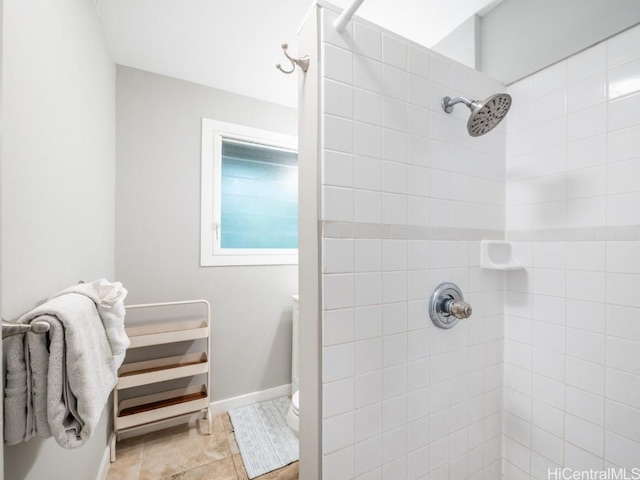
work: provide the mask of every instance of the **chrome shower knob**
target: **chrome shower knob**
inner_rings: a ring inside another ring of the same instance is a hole
[[[429,311],[432,322],[438,327],[443,328],[451,328],[461,319],[469,318],[472,313],[472,308],[470,304],[464,301],[464,298],[460,289],[457,285],[449,282],[445,282],[437,286],[433,292],[430,299]]]
[[[469,303],[462,301],[458,301],[450,300],[446,302],[445,311],[459,319],[465,319],[470,317],[472,313],[472,309]]]

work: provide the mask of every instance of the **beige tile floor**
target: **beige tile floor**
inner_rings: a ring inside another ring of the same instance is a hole
[[[167,480],[171,479],[192,480],[248,480],[235,438],[229,417],[226,413],[213,418],[213,435],[202,434],[196,426],[182,425],[124,440],[118,442],[116,450],[117,454],[116,462],[111,463],[106,480]],[[260,476],[255,480],[298,480],[298,461],[283,468]]]

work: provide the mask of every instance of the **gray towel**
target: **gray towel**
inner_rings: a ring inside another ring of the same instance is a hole
[[[5,344],[7,355],[7,387],[5,391],[5,440],[9,445],[30,439],[35,435],[46,437],[53,435],[59,445],[66,448],[76,448],[81,446],[91,437],[110,394],[117,381],[117,370],[110,344],[94,301],[86,295],[75,293],[68,293],[51,299],[20,318],[17,323],[29,323],[35,320],[49,322],[50,329],[47,335],[29,333],[8,338]]]

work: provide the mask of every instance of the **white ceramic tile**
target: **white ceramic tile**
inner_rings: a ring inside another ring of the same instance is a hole
[[[391,398],[383,402],[383,432],[385,432],[395,428],[405,426],[407,422],[407,398],[405,394],[397,397]]]
[[[634,160],[630,161],[620,162],[609,164],[607,167],[607,193],[610,194],[635,193],[640,191],[640,188],[636,180],[640,174],[640,160]]]
[[[565,375],[567,384],[601,395],[604,393],[604,369],[602,366],[570,357],[566,358],[566,368]]]
[[[605,459],[615,464],[627,469],[632,469],[637,468],[638,454],[640,451],[640,443],[621,436],[609,431],[605,432]]]
[[[609,400],[606,400],[606,428],[616,433],[624,436],[637,442],[640,442],[640,431],[637,427],[640,423],[640,411],[638,409]]]
[[[605,256],[606,258],[605,242],[571,242],[567,244],[566,255],[566,265],[567,269],[572,270],[605,271]]]
[[[582,419],[600,426],[604,426],[604,416],[605,412],[604,401],[604,397],[576,388],[568,386],[566,392],[566,411],[573,415]]]
[[[409,74],[407,78],[407,102],[426,108],[429,108],[429,81],[426,79],[417,75]]]
[[[408,141],[408,155],[407,160],[409,164],[425,167],[430,167],[430,150],[439,155],[443,156],[438,158],[442,161],[442,157],[446,156],[446,152],[450,153],[450,146],[442,144],[436,145],[432,148],[430,142],[425,138],[417,136],[409,136]]]
[[[533,450],[539,453],[544,457],[550,460],[556,464],[561,464],[563,461],[563,439],[541,429],[534,427],[532,431],[532,446]]]
[[[359,475],[366,472],[381,466],[382,452],[382,441],[379,435],[356,444],[354,448],[354,474]]]
[[[407,172],[407,193],[411,195],[423,196],[425,197],[430,196],[430,170],[426,168],[417,166],[409,165]]]
[[[581,137],[568,137],[567,132],[567,124],[572,125],[571,120],[572,116],[578,116],[587,117],[590,110],[575,113],[569,116],[569,123],[565,117],[560,117],[550,121],[546,122],[535,127],[535,140],[534,144],[536,152],[554,147],[561,146],[567,143],[567,139],[570,138],[573,140],[585,137],[592,133],[587,134],[585,130],[579,132],[585,134]],[[588,119],[592,119],[590,115]]]
[[[322,33],[326,42],[338,47],[348,49],[350,48],[353,36],[353,26],[355,22],[346,24],[344,33],[340,33],[335,29],[334,24],[339,15],[327,9],[323,9]]]
[[[407,104],[403,102],[387,97],[383,97],[383,125],[388,128],[403,131],[407,131],[408,120],[407,117]]]
[[[569,85],[568,90],[568,97],[567,108],[568,112],[573,112],[594,106],[605,101],[606,97],[606,86],[605,73],[600,73]]]
[[[353,416],[353,412],[350,412],[323,420],[323,453],[326,454],[332,453],[349,446],[353,444],[353,435],[354,429]]]
[[[640,43],[640,30],[637,26],[626,31],[607,40],[608,65],[611,67],[621,64],[640,56],[640,52],[637,47]]]
[[[609,102],[608,115],[608,129],[611,131],[635,126],[640,124],[640,115],[638,115],[638,108],[640,108],[640,92],[625,97],[619,98]]]
[[[354,398],[355,386],[353,378],[348,378],[340,381],[325,383],[322,390],[323,398],[323,418],[327,418],[351,411],[354,407]]]
[[[327,185],[345,187],[353,187],[353,177],[354,163],[352,155],[326,150],[323,153],[323,184]]]
[[[407,75],[405,71],[386,64],[382,66],[382,93],[383,95],[403,101],[407,101]]]
[[[365,123],[355,122],[354,127],[354,151],[357,155],[377,158],[381,158],[382,154],[382,131],[380,127],[370,125]]]
[[[540,401],[532,401],[532,423],[538,427],[543,429],[557,436],[562,437],[564,436],[564,422],[565,412],[563,409],[557,408]]]
[[[325,347],[323,350],[323,382],[330,382],[350,377],[354,375],[354,343],[350,343],[341,345]]]
[[[378,370],[376,371],[356,376],[355,387],[355,404],[356,408],[372,405],[382,401],[382,370]]]
[[[383,157],[385,160],[394,161],[400,163],[408,163],[408,155],[409,137],[406,133],[386,128],[383,131]]]
[[[362,440],[380,435],[382,431],[382,403],[377,403],[355,410],[354,420],[355,438],[356,442],[362,441]]]
[[[606,345],[606,362],[607,366],[638,375],[640,375],[640,343],[618,338],[607,338]]]
[[[375,306],[362,307],[354,309],[354,332],[355,340],[360,340],[378,337],[382,335],[382,310],[379,305]]]
[[[450,85],[451,81],[451,62],[447,59],[438,55],[432,55],[431,58],[431,80],[440,84],[446,86]]]
[[[324,103],[324,113],[334,115],[351,119],[353,116],[353,88],[349,85],[326,79],[323,82],[324,93],[323,97]]]
[[[532,397],[557,408],[564,408],[565,385],[563,382],[540,375],[534,374],[532,377]]]
[[[630,62],[609,70],[608,75],[608,99],[613,99],[640,91],[640,59],[635,60]]]
[[[383,179],[383,191],[392,193],[405,194],[407,193],[407,184],[408,168],[406,164],[389,161],[383,161],[383,171],[382,175]]]
[[[629,340],[640,341],[640,309],[614,305],[607,305],[606,321],[607,323],[607,334],[613,336],[629,339]]]
[[[561,381],[564,381],[564,370],[565,358],[563,354],[554,352],[540,348],[533,348],[533,372],[551,378]]]
[[[350,307],[353,305],[353,298],[354,292],[353,287],[354,279],[353,275],[341,274],[336,274],[332,275],[323,275],[323,287],[324,291],[323,298],[323,309],[336,309]]]
[[[348,84],[353,84],[354,80],[353,73],[353,55],[350,51],[325,44],[324,47],[324,76],[327,78],[342,82]]]
[[[385,464],[389,463],[398,458],[403,457],[406,453],[406,426],[402,426],[383,433],[383,461]],[[402,477],[388,477],[391,478],[404,478],[404,474]],[[402,458],[404,464],[404,457],[403,459]]]
[[[381,92],[382,74],[380,62],[369,58],[358,55],[353,55],[353,86],[379,93]],[[346,69],[346,64],[341,67]]]
[[[623,305],[635,307],[640,307],[640,297],[637,296],[636,293],[640,287],[640,275],[636,274],[624,274],[610,273],[606,275],[606,283],[607,293],[606,298],[608,303],[619,305]]]
[[[569,328],[567,331],[567,355],[579,359],[600,364],[604,364],[605,356],[605,338],[603,335],[582,330]]]
[[[374,190],[381,190],[382,186],[382,161],[371,157],[355,156],[354,159],[354,187],[359,189]]]
[[[328,115],[323,115],[324,128],[323,141],[324,148],[331,150],[335,150],[347,153],[353,153],[354,136],[353,132],[354,128],[352,121],[337,117]]]
[[[387,34],[383,34],[382,42],[383,58],[383,62],[401,69],[406,70],[407,68],[407,44],[398,38]]]
[[[409,74],[410,73],[426,78],[430,78],[430,55],[425,49],[410,45],[408,47],[407,61]]]
[[[397,302],[399,303],[383,304],[383,335],[388,335],[407,332],[407,305],[403,302]]]
[[[640,126],[634,127],[622,130],[611,132],[607,135],[608,149],[608,161],[609,163],[633,159],[640,158],[640,144],[637,140],[640,134]]]
[[[569,143],[568,148],[568,152],[567,165],[570,170],[605,164],[607,160],[607,135],[597,135],[599,136],[589,137],[584,139]],[[617,132],[615,132],[609,135],[613,135]]]
[[[604,333],[605,315],[605,308],[603,303],[597,303],[586,301],[567,299],[566,306],[566,322],[568,327],[582,329],[593,332],[600,333]]]
[[[355,52],[370,58],[380,61],[382,57],[382,39],[380,31],[358,22],[353,22],[353,33],[354,41],[353,48]]]
[[[568,200],[567,205],[567,227],[595,227],[605,224],[606,210],[606,201],[605,197],[596,197],[594,198],[579,199],[573,200]]]
[[[589,452],[601,457],[603,456],[604,432],[603,428],[581,419],[570,414],[566,414],[565,437],[567,441]]]
[[[354,98],[354,119],[360,122],[373,124],[378,126],[382,125],[382,99],[379,94],[358,88],[355,88],[353,96]]]
[[[382,277],[380,273],[358,273],[353,276],[354,288],[354,304],[357,306],[362,306],[380,304],[382,300]]]
[[[528,76],[523,79],[511,84],[507,87],[507,91],[513,98],[515,102],[521,103],[525,103],[533,101],[534,97],[534,85],[533,76]]]
[[[324,455],[322,459],[323,475],[336,480],[347,480],[353,478],[353,465],[354,459],[353,448],[349,447],[338,451],[328,455]]]
[[[328,273],[338,273],[353,272],[353,240],[341,239],[324,239],[323,242],[324,253],[323,258],[323,272]]]
[[[407,105],[408,133],[411,135],[415,135],[425,137],[429,136],[430,111],[426,108],[413,105]]]
[[[355,371],[358,375],[378,370],[382,368],[382,342],[380,338],[375,338],[372,339],[355,342]]]
[[[407,223],[407,199],[406,195],[395,194],[391,193],[384,193],[382,196],[382,223],[389,224],[398,224],[402,225]]]
[[[586,451],[570,443],[565,442],[564,446],[565,456],[564,466],[571,468],[574,470],[587,470],[592,469],[597,470],[601,470],[603,466],[603,462],[602,458]]]
[[[354,341],[354,329],[353,310],[349,309],[344,310],[337,310],[324,312],[323,317],[323,345],[326,346],[350,342]]]
[[[569,83],[573,83],[594,75],[605,71],[607,66],[607,56],[606,42],[603,42],[568,58],[568,77]]]
[[[562,88],[535,99],[533,111],[535,124],[540,124],[558,117],[566,115],[567,111],[567,89]],[[604,88],[604,79],[603,81],[603,90]]]
[[[611,399],[630,406],[635,406],[640,405],[640,377],[636,375],[608,368],[606,371],[606,387],[607,397]]]
[[[533,75],[534,89],[535,97],[537,98],[545,95],[559,89],[566,87],[567,83],[567,61],[561,61]]]
[[[548,324],[541,322],[534,322],[534,346],[544,349],[553,351],[555,352],[564,353],[565,349],[565,328],[556,325]]]
[[[597,272],[573,271],[566,271],[567,292],[566,293],[568,298],[597,302],[602,302],[605,300],[604,296],[605,278],[604,274]]]
[[[640,205],[640,194],[636,193],[631,194],[609,195],[606,200],[607,202],[606,213],[607,225],[636,225],[640,224],[640,209],[638,209],[638,205]]]
[[[605,166],[603,166],[589,168],[572,171],[567,173],[567,198],[583,198],[597,196],[601,196],[605,194],[606,180]]]
[[[574,112],[568,115],[568,139],[570,142],[605,133],[607,129],[607,105],[603,103],[586,109]]]
[[[380,223],[382,220],[382,197],[381,193],[371,191],[355,190],[354,193],[354,221],[368,223]]]
[[[375,239],[356,239],[354,242],[354,268],[356,272],[363,272],[380,271],[382,268],[382,241]]]

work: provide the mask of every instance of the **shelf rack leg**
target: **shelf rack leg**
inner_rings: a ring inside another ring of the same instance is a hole
[[[110,462],[112,463],[116,461],[116,437],[115,433],[112,433],[110,440]]]
[[[206,418],[208,422],[208,434],[211,435],[213,430],[212,429],[212,417],[210,408],[212,407],[208,406],[206,410]]]

